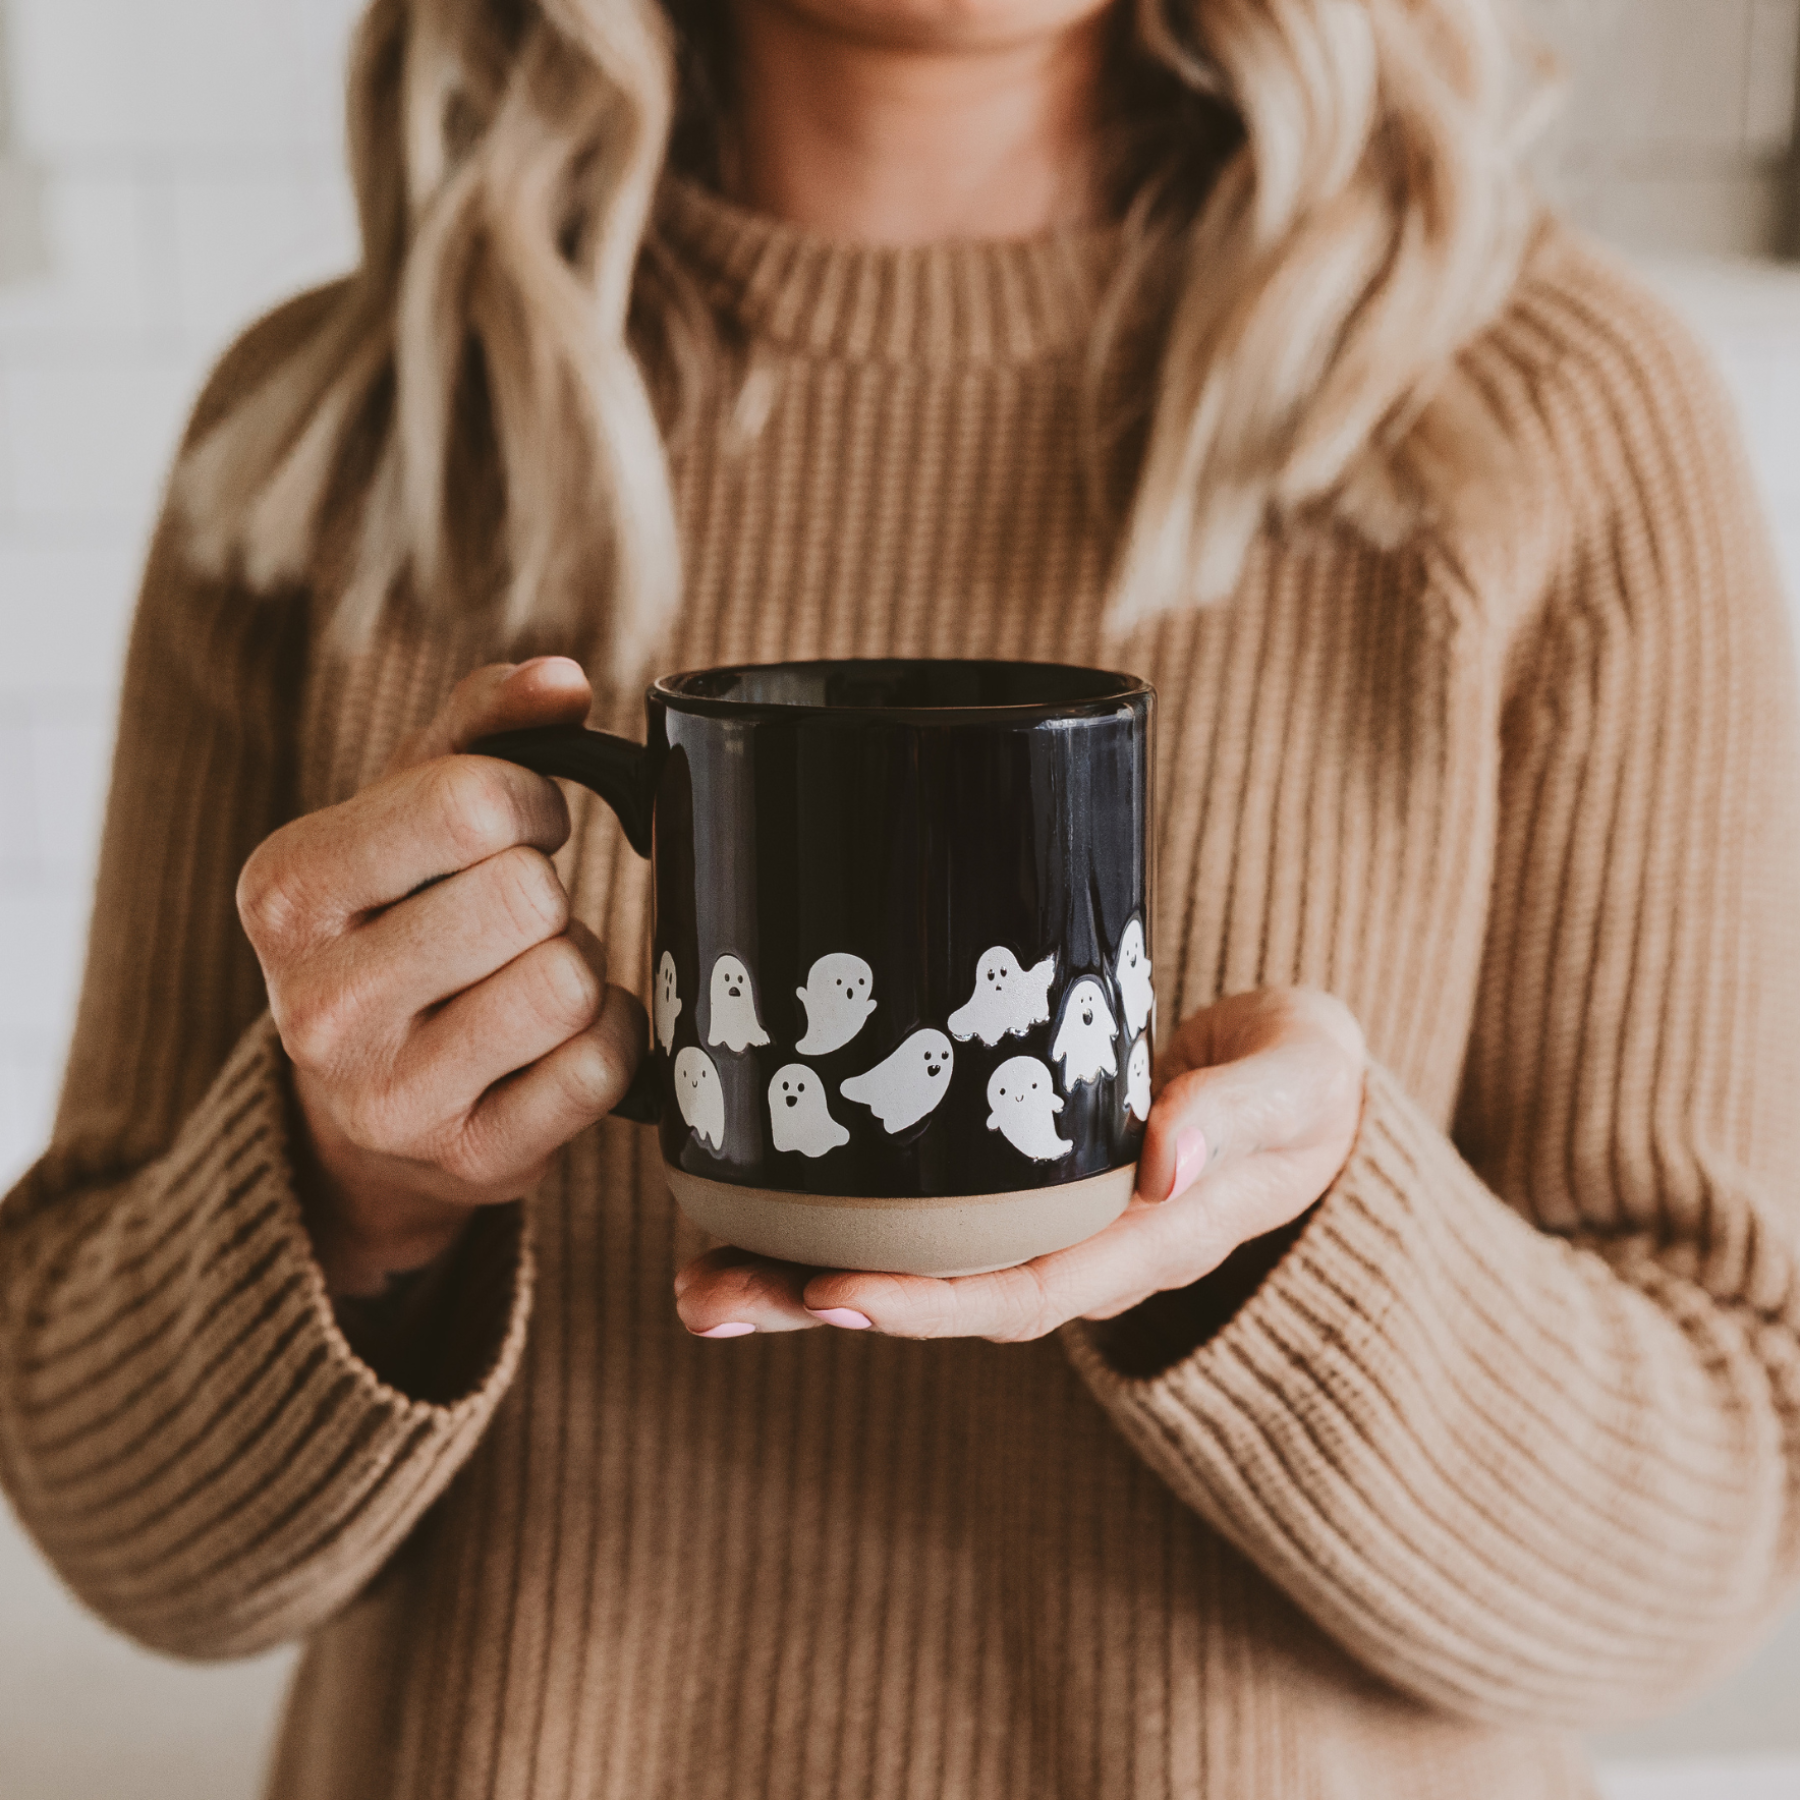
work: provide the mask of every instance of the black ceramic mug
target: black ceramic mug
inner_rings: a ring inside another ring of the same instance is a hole
[[[1092,1236],[1127,1206],[1149,1106],[1153,1002],[1149,948],[1153,689],[1133,676],[1057,665],[958,661],[843,661],[724,668],[665,677],[648,688],[646,745],[568,726],[501,734],[472,748],[588,787],[613,805],[634,848],[653,858],[652,1055],[633,1096],[657,1120],[670,1186],[683,1211],[706,1232],[746,1249],[815,1266],[945,1275],[1009,1266]]]

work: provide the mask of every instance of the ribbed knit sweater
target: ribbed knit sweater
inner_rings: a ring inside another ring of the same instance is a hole
[[[1111,240],[1104,234],[899,250],[826,244],[677,186],[657,228],[727,321],[754,381],[720,381],[675,449],[688,578],[669,666],[794,656],[973,655],[1093,662],[1143,673],[1159,688],[1156,963],[1164,1021],[1264,983],[1327,987],[1360,1017],[1375,1059],[1350,1161],[1264,1280],[1231,1308],[1206,1284],[1112,1330],[1079,1324],[1034,1345],[901,1341],[830,1331],[702,1343],[679,1326],[670,1279],[702,1243],[671,1206],[650,1131],[611,1120],[571,1142],[540,1190],[486,1217],[457,1258],[448,1350],[393,1386],[357,1356],[335,1319],[296,1201],[286,1066],[232,899],[243,860],[284,819],[349,797],[495,643],[396,606],[367,651],[335,649],[318,595],[265,599],[190,574],[173,527],[155,547],[131,648],[87,977],[53,1148],[0,1210],[0,1475],[24,1522],[82,1600],[148,1645],[203,1658],[307,1640],[271,1776],[279,1800],[1197,1797],[1213,1800],[1554,1800],[1591,1791],[1572,1730],[1654,1708],[1742,1651],[1800,1567],[1800,743],[1786,627],[1745,464],[1715,379],[1677,326],[1593,251],[1547,228],[1504,315],[1463,357],[1515,454],[1504,491],[1385,553],[1330,525],[1261,541],[1233,600],[1109,637],[1100,626],[1109,529],[1085,499],[1075,396]],[[581,800],[560,866],[577,911],[646,982],[647,876],[604,807]],[[302,302],[228,357],[200,418],[242,393],[314,316]],[[597,667],[598,723],[640,732],[638,695]]]

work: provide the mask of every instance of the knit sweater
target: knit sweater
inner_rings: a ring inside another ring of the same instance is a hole
[[[1108,636],[1101,615],[1111,529],[1085,496],[1075,396],[1112,242],[1106,233],[901,250],[829,244],[676,186],[657,224],[757,373],[708,393],[673,453],[687,583],[667,666],[782,657],[972,655],[1090,662],[1140,672],[1158,687],[1155,960],[1164,1022],[1256,985],[1313,984],[1341,995],[1365,1026],[1374,1062],[1349,1162],[1264,1278],[1222,1310],[1207,1283],[1113,1329],[1078,1323],[1034,1345],[900,1341],[830,1330],[702,1343],[679,1326],[670,1280],[703,1243],[671,1205],[650,1131],[612,1119],[578,1137],[524,1203],[485,1215],[449,1275],[448,1349],[389,1381],[355,1353],[334,1315],[296,1203],[289,1078],[232,896],[243,860],[283,820],[351,796],[495,644],[481,622],[446,628],[396,604],[367,649],[338,649],[316,594],[264,599],[191,574],[172,526],[154,548],[131,647],[86,984],[53,1146],[0,1210],[0,1475],[23,1521],[81,1599],[146,1644],[200,1658],[306,1641],[271,1774],[278,1800],[1200,1797],[1210,1800],[1552,1800],[1591,1792],[1573,1730],[1653,1709],[1741,1653],[1800,1568],[1800,740],[1778,587],[1727,405],[1683,331],[1593,250],[1547,228],[1504,314],[1462,358],[1513,451],[1505,492],[1385,552],[1330,524],[1260,541],[1233,600]],[[647,984],[648,877],[605,808],[579,797],[560,867],[576,911]],[[225,361],[200,422],[245,389],[317,316],[311,301],[270,321]],[[597,666],[597,723],[641,732],[638,695]]]

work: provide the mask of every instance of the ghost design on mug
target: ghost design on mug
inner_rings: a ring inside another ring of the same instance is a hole
[[[987,1128],[1000,1131],[1014,1148],[1035,1161],[1056,1161],[1070,1153],[1075,1145],[1057,1135],[1054,1120],[1063,1107],[1063,1100],[1055,1093],[1052,1072],[1045,1064],[1029,1056],[1016,1056],[1003,1063],[990,1078],[986,1094],[991,1109]]]
[[[1115,977],[1123,1008],[1127,1034],[1134,1037],[1143,1032],[1151,1017],[1154,1007],[1154,994],[1151,979],[1152,966],[1148,958],[1141,923],[1134,918],[1127,926],[1121,940],[1116,962]]]
[[[1062,1020],[1052,1051],[1052,1060],[1063,1063],[1063,1085],[1066,1090],[1119,1072],[1114,1042],[1116,1027],[1103,987],[1097,979],[1085,976],[1072,986],[1064,1003]]]
[[[802,1055],[826,1055],[844,1046],[855,1037],[876,1005],[872,990],[872,969],[860,958],[845,952],[823,956],[813,963],[805,985],[795,991],[807,1010],[808,1029],[795,1048]]]
[[[750,974],[745,964],[733,954],[723,954],[716,960],[711,977],[709,1043],[740,1053],[751,1045],[764,1046],[771,1040],[758,1019]]]
[[[947,1094],[953,1067],[953,1049],[948,1039],[939,1031],[927,1028],[913,1032],[890,1056],[870,1070],[843,1082],[839,1091],[844,1098],[869,1107],[890,1135],[906,1130],[931,1113]]]
[[[670,952],[665,951],[661,957],[653,993],[654,1039],[667,1050],[672,1050],[675,1024],[683,1005],[678,993],[676,965]]]
[[[1140,1036],[1133,1045],[1128,1058],[1126,1102],[1127,1112],[1146,1122],[1152,1105],[1151,1086],[1151,1056],[1148,1036]]]
[[[1001,945],[985,951],[978,965],[973,992],[968,1002],[951,1014],[947,1022],[952,1035],[961,1042],[976,1036],[985,1046],[994,1047],[1007,1035],[1024,1035],[1032,1026],[1048,1022],[1050,1014],[1048,991],[1055,974],[1056,958],[1054,953],[1028,970],[1023,970],[1013,952]]]
[[[812,1159],[848,1142],[850,1133],[829,1114],[824,1086],[812,1069],[802,1064],[789,1064],[780,1069],[769,1084],[768,1094],[773,1146],[778,1151],[796,1151]]]
[[[699,1138],[709,1143],[716,1154],[723,1149],[725,1120],[723,1088],[715,1065],[703,1050],[689,1045],[676,1056],[674,1073],[677,1102],[683,1119]]]

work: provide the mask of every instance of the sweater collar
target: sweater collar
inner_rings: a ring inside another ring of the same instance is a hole
[[[664,180],[658,206],[657,231],[718,310],[735,319],[748,335],[801,355],[852,362],[1020,364],[1065,350],[1086,340],[1095,322],[1108,274],[1117,261],[1121,231],[1116,225],[1059,229],[1019,240],[955,240],[901,248],[833,240],[734,204],[687,178],[670,173]]]

